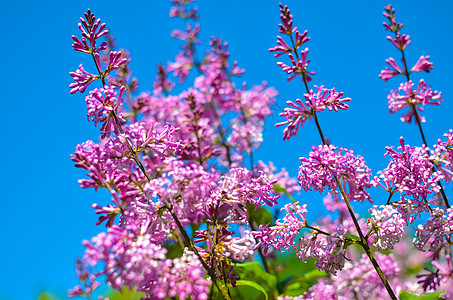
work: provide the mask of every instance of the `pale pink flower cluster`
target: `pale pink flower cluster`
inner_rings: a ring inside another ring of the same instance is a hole
[[[335,190],[338,186],[336,177],[340,183],[349,185],[347,193],[349,200],[353,200],[361,202],[365,200],[372,201],[366,189],[371,187],[370,177],[371,173],[370,169],[366,166],[365,160],[360,156],[355,156],[352,150],[345,149],[336,147],[332,145],[322,145],[317,148],[313,146],[312,150],[309,154],[309,158],[300,157],[302,163],[299,169],[298,177],[300,186],[307,191],[315,191],[324,192],[326,186],[329,191]]]
[[[383,205],[379,206],[373,206],[369,211],[372,216],[368,221],[368,225],[372,233],[376,235],[373,245],[380,250],[384,250],[393,249],[394,245],[400,241],[404,233],[405,227],[405,222],[403,218],[396,209],[389,205]]]
[[[429,160],[429,149],[426,147],[411,147],[404,143],[404,138],[400,137],[400,142],[401,146],[397,148],[402,152],[398,152],[391,147],[386,147],[386,155],[390,155],[391,159],[387,168],[378,172],[378,176],[374,177],[373,184],[376,186],[380,186],[392,194],[397,192],[401,195],[401,199],[395,203],[399,211],[403,216],[408,224],[412,223],[416,216],[420,216],[420,213],[428,210],[427,203],[428,194],[433,193],[437,193],[441,190],[437,183],[445,177],[439,172],[432,172],[433,165]]]

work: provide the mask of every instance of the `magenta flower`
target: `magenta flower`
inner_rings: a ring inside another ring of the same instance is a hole
[[[281,3],[279,3],[281,15],[280,16],[281,19],[283,24],[279,24],[279,32],[283,34],[291,35],[297,28],[296,27],[293,31],[293,17],[288,8],[286,4],[284,7]]]
[[[281,36],[277,36],[277,44],[280,46],[276,46],[272,48],[269,48],[268,52],[276,52],[278,53],[274,54],[274,57],[277,57],[282,55],[286,53],[289,53],[294,52],[294,49],[290,46],[286,44],[286,43]]]
[[[430,159],[432,159],[434,163],[438,169],[444,176],[447,183],[451,181],[453,177],[453,129],[451,129],[446,133],[442,135],[447,137],[447,141],[443,142],[439,138],[437,145],[434,145],[434,151]]]
[[[301,206],[297,203],[293,203],[291,204],[287,204],[280,210],[286,212],[285,217],[276,221],[275,226],[264,225],[260,225],[258,232],[254,232],[252,233],[259,242],[256,244],[256,248],[264,246],[263,252],[266,256],[271,246],[282,253],[283,248],[287,251],[291,251],[291,248],[298,244],[294,242],[296,238],[299,234],[301,229],[307,226],[307,222],[305,213],[307,213],[306,204]]]
[[[395,18],[395,10],[396,9],[392,8],[392,5],[388,5],[384,7],[386,11],[382,13],[388,19],[389,23],[390,24],[388,24],[384,22],[383,24],[386,30],[397,33],[402,27],[404,25],[401,23],[396,23]]]
[[[428,63],[429,55],[425,56],[421,56],[417,62],[411,70],[410,73],[424,71],[429,73],[429,72],[433,67],[433,63],[429,62]]]
[[[286,104],[291,108],[285,108],[284,112],[280,113],[279,116],[286,117],[287,121],[275,124],[276,127],[287,125],[283,132],[284,133],[283,140],[289,140],[292,136],[296,136],[300,126],[304,124],[307,120],[311,118],[312,114],[311,109],[306,108],[300,99],[296,99],[296,104],[291,101],[287,101]]]
[[[434,253],[434,259],[438,258],[442,249],[450,249],[450,240],[453,233],[453,209],[451,208],[446,210],[435,208],[431,213],[431,218],[428,219],[425,224],[418,225],[415,229],[417,239],[414,239],[415,246],[421,251],[428,251]]]
[[[393,70],[388,69],[390,68],[385,68],[385,70],[382,70],[380,76],[379,74],[379,78],[383,79],[385,81],[389,80],[389,79],[394,77],[400,74],[405,74],[405,72],[401,69],[393,58],[390,58],[386,60],[386,62]]]
[[[194,65],[193,57],[190,51],[184,50],[182,52],[175,57],[176,62],[170,63],[168,65],[168,71],[169,71],[173,72],[174,76],[178,77],[180,78],[179,83],[185,82],[184,81],[190,72]]]
[[[410,38],[410,36],[405,34],[402,35],[398,32],[394,38],[387,36],[387,39],[397,48],[402,51],[411,43]]]
[[[101,138],[109,137],[112,130],[114,131],[115,135],[119,135],[120,131],[119,127],[121,122],[125,122],[120,113],[118,115],[118,109],[122,104],[122,95],[125,90],[123,87],[119,88],[119,93],[115,91],[116,87],[112,86],[106,86],[102,89],[96,89],[90,92],[88,96],[84,99],[88,107],[87,118],[94,122],[95,126],[99,123],[103,123],[100,129],[102,133]]]
[[[320,278],[318,282],[309,289],[300,299],[389,299],[389,296],[372,264],[366,254],[363,254],[358,262],[348,261],[344,264],[344,269],[337,272],[335,276],[324,278]],[[395,278],[399,273],[400,269],[393,254],[387,256],[376,251],[375,256],[376,260],[386,277],[390,282],[393,288],[399,290],[404,288],[409,289]]]
[[[311,234],[306,234],[300,238],[298,242],[294,247],[296,250],[296,256],[304,262],[310,257],[315,259],[315,264],[319,269],[324,271],[328,274],[336,275],[337,271],[343,269],[345,262],[345,240],[344,242],[346,231],[343,229],[337,227],[337,233],[324,236],[316,231]]]
[[[114,70],[118,69],[120,66],[125,64],[128,62],[128,58],[124,57],[122,58],[121,59],[122,55],[121,51],[115,52],[117,51],[111,51],[109,55],[109,60],[107,68],[104,73],[104,76],[108,75],[108,74]]]
[[[171,18],[178,17],[185,19],[188,19],[197,20],[199,16],[197,12],[198,8],[199,7],[193,6],[189,11],[186,6],[195,0],[171,0],[174,6],[171,7],[169,15]]]
[[[307,82],[311,82],[311,77],[308,75],[313,75],[316,73],[309,71],[307,71],[306,68],[308,65],[310,61],[307,57],[309,49],[305,47],[305,50],[301,51],[300,56],[300,60],[296,61],[292,53],[288,55],[293,65],[294,66],[289,66],[281,62],[278,62],[277,65],[282,68],[283,71],[289,75],[293,74],[288,79],[288,81],[290,81],[296,77],[300,75],[303,75],[303,80]]]
[[[417,90],[411,91],[414,84],[411,80],[405,83],[401,83],[398,90],[392,90],[388,96],[388,105],[390,113],[394,113],[406,107],[410,107],[410,110],[401,117],[402,122],[410,123],[412,119],[415,114],[414,107],[421,112],[423,112],[424,108],[419,106],[420,104],[423,106],[428,104],[431,105],[439,105],[442,100],[441,93],[437,91],[432,91],[428,84],[422,79],[419,83]],[[420,120],[425,123],[425,118],[420,115]],[[400,90],[404,92],[404,94],[399,94]]]
[[[429,160],[429,149],[425,147],[412,147],[405,145],[403,136],[400,139],[400,145],[401,152],[398,152],[391,147],[386,147],[387,153],[392,159],[386,169],[379,171],[377,176],[373,179],[373,185],[382,187],[390,193],[398,192],[401,194],[401,198],[398,202],[394,203],[408,224],[412,223],[416,216],[420,216],[420,213],[427,210],[427,198],[429,193],[438,193],[440,189],[437,183],[445,178],[441,172],[432,172],[433,165]]]
[[[365,160],[360,156],[355,156],[352,150],[338,148],[332,145],[322,145],[317,148],[313,146],[308,158],[300,157],[302,164],[299,168],[299,172],[298,176],[300,186],[306,191],[310,191],[314,190],[323,193],[326,186],[330,192],[337,188],[338,184],[333,176],[337,177],[340,182],[349,186],[347,193],[349,200],[355,200],[361,202],[366,199],[372,202],[372,200],[366,191],[371,185],[370,179],[371,173],[370,169],[366,165]]]
[[[83,93],[90,84],[97,79],[101,77],[98,76],[85,71],[81,64],[80,64],[78,69],[74,72],[70,72],[69,75],[72,76],[75,81],[75,83],[71,83],[69,86],[71,89],[70,93],[73,94],[77,92]]]
[[[351,98],[340,98],[343,94],[343,92],[337,92],[334,87],[332,90],[326,89],[322,86],[319,87],[315,85],[319,92],[315,93],[311,89],[310,92],[304,94],[306,101],[306,105],[317,112],[324,111],[327,107],[330,111],[335,110],[337,113],[339,109],[346,110],[350,107],[344,102],[350,102]]]
[[[284,140],[289,140],[291,136],[296,136],[299,128],[304,123],[313,116],[313,112],[320,112],[326,109],[338,111],[340,109],[345,110],[350,107],[344,102],[349,102],[351,98],[340,98],[343,94],[343,92],[338,92],[334,89],[325,89],[324,86],[315,86],[318,90],[316,94],[311,89],[309,93],[304,93],[306,108],[300,99],[296,99],[296,104],[291,101],[286,102],[291,108],[285,108],[283,113],[280,113],[279,116],[286,117],[287,121],[275,124],[276,127],[282,126],[288,124],[284,131]]]
[[[200,25],[197,23],[193,29],[189,24],[186,28],[186,31],[182,31],[178,29],[175,29],[171,34],[172,37],[178,39],[185,41],[188,43],[194,43],[199,44],[202,42],[198,39],[197,39],[200,29]]]
[[[101,37],[107,34],[108,30],[105,29],[106,25],[105,23],[100,24],[101,20],[99,19],[96,20],[94,14],[88,9],[84,15],[86,19],[80,18],[81,23],[77,24],[79,28],[82,33],[82,37],[81,42],[77,37],[73,35],[72,37],[74,41],[73,45],[73,49],[77,51],[88,53],[97,53],[107,48],[107,42],[104,41],[97,49],[96,46],[96,40]]]

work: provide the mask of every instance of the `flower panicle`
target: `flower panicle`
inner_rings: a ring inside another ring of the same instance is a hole
[[[289,44],[284,40],[282,36],[277,36],[277,46],[268,49],[269,52],[275,53],[273,57],[278,57],[282,55],[287,54],[293,66],[289,66],[279,61],[277,65],[281,67],[283,71],[289,75],[288,82],[301,74],[303,81],[308,82],[311,80],[309,75],[313,75],[316,73],[307,71],[306,68],[310,61],[307,57],[308,53],[308,48],[300,52],[300,57],[298,51],[298,50],[304,44],[310,40],[310,37],[307,37],[308,31],[305,30],[303,33],[300,33],[297,27],[293,27],[293,17],[287,6],[283,6],[280,2],[280,10],[281,12],[280,17],[282,22],[279,26],[279,32],[290,37],[291,43]]]
[[[109,32],[106,28],[106,24],[104,23],[101,24],[101,20],[98,18],[97,20],[89,8],[84,14],[85,18],[80,18],[81,23],[77,24],[82,34],[82,37],[80,41],[75,35],[71,36],[74,41],[73,46],[72,44],[74,50],[86,53],[98,53],[103,50],[107,49],[107,41],[102,42],[96,49],[96,40],[105,35]]]

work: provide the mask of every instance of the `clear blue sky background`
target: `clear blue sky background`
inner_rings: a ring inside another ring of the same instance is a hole
[[[0,71],[3,109],[1,147],[2,167],[0,180],[2,211],[0,255],[0,299],[33,299],[42,291],[47,290],[63,296],[78,282],[73,268],[75,258],[83,254],[82,239],[89,239],[105,227],[95,227],[96,216],[90,206],[94,202],[104,203],[110,198],[105,194],[80,189],[76,181],[85,174],[74,167],[69,157],[78,143],[98,137],[98,129],[86,121],[86,109],[82,95],[69,96],[70,71],[74,71],[82,61],[88,70],[93,70],[92,64],[80,53],[72,50],[71,34],[79,35],[77,24],[79,18],[88,7],[107,24],[120,46],[131,51],[133,61],[131,66],[141,83],[141,92],[151,88],[158,62],[165,63],[178,53],[180,43],[170,38],[171,30],[182,27],[182,21],[168,18],[170,5],[166,0],[153,1],[3,1],[0,5],[2,36],[0,43],[3,55]],[[392,56],[399,60],[399,53],[387,40],[382,24],[382,10],[387,1],[301,1],[286,1],[295,17],[295,25],[310,32],[310,69],[316,72],[313,83],[342,91],[353,99],[347,112],[321,114],[319,118],[324,131],[335,145],[347,147],[364,156],[374,172],[387,166],[383,157],[385,145],[397,145],[402,134],[410,145],[421,145],[417,127],[399,122],[399,115],[389,115],[385,98],[391,89],[397,88],[402,78],[385,83],[377,77],[387,58]],[[276,65],[277,60],[266,49],[275,45],[279,20],[278,1],[247,0],[214,1],[201,0],[197,3],[201,17],[201,37],[206,43],[211,35],[218,36],[229,42],[231,55],[247,71],[243,78],[251,85],[266,80],[280,92],[278,103],[283,108],[285,102],[302,96],[303,90],[299,79],[288,83],[285,76]],[[452,127],[453,97],[452,74],[453,67],[451,18],[453,7],[450,1],[394,1],[398,21],[405,23],[402,31],[410,35],[413,41],[407,50],[408,65],[413,65],[420,55],[430,55],[435,67],[430,74],[416,74],[413,79],[424,78],[435,89],[442,90],[445,101],[440,107],[427,107],[425,130],[429,145]],[[281,120],[278,116],[279,109],[274,107],[276,114],[268,119],[263,145],[256,157],[286,168],[296,176],[300,156],[306,156],[312,145],[320,142],[314,125],[310,123],[299,132],[299,138],[283,143],[282,128],[274,129],[273,124]],[[309,209],[316,211],[322,203],[320,195],[303,193],[297,198],[309,203]],[[447,194],[452,194],[451,187],[447,187]]]

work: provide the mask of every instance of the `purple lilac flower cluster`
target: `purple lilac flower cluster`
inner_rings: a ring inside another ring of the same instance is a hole
[[[291,178],[284,168],[279,171],[272,163],[254,162],[254,153],[262,143],[265,118],[271,114],[277,91],[264,83],[248,88],[246,82],[236,83],[244,72],[236,61],[231,61],[228,43],[217,37],[212,37],[205,55],[199,56],[197,49],[201,41],[198,9],[191,0],[171,0],[170,17],[184,19],[186,27],[172,31],[172,37],[182,41],[181,50],[168,65],[159,64],[152,92],[139,92],[139,80],[133,77],[129,65],[131,53],[117,47],[106,26],[89,9],[79,23],[82,38],[73,36],[73,48],[92,57],[96,72],[91,74],[80,64],[77,70],[68,74],[75,80],[69,86],[71,94],[84,93],[95,81],[102,85],[88,92],[85,98],[88,120],[101,125],[99,142],[88,141],[77,146],[71,158],[77,167],[87,171],[88,179],[78,180],[82,188],[107,189],[112,202],[90,205],[99,217],[96,225],[105,224],[107,230],[84,242],[85,254],[77,263],[77,273],[81,284],[69,291],[69,295],[91,297],[100,284],[101,275],[110,287],[119,290],[126,286],[143,293],[143,299],[205,299],[212,298],[235,299],[237,285],[248,285],[280,299],[395,298],[404,289],[417,294],[444,289],[447,298],[453,294],[450,285],[453,276],[451,254],[453,227],[453,214],[442,184],[451,180],[453,173],[453,129],[431,149],[427,147],[421,124],[426,119],[419,114],[427,104],[440,105],[441,92],[433,91],[422,78],[415,89],[409,74],[433,69],[428,56],[422,56],[409,71],[403,52],[411,42],[409,35],[399,33],[404,24],[396,22],[394,9],[389,5],[385,7],[385,29],[395,34],[386,38],[402,53],[402,68],[393,57],[386,60],[388,67],[378,76],[385,81],[402,74],[407,80],[387,96],[390,113],[409,108],[401,120],[409,124],[414,117],[424,141],[422,147],[411,147],[400,138],[400,148],[385,147],[391,162],[370,181],[372,174],[363,157],[350,150],[330,144],[323,134],[317,114],[326,111],[348,110],[351,99],[343,97],[343,93],[315,85],[309,88],[314,72],[309,69],[308,48],[300,48],[310,40],[307,30],[301,33],[293,24],[293,17],[288,7],[281,4],[278,45],[268,50],[276,57],[288,55],[290,64],[276,63],[288,76],[288,81],[300,76],[305,90],[303,100],[287,101],[288,107],[279,115],[287,119],[275,126],[285,126],[283,140],[296,136],[300,127],[309,119],[314,121],[322,142],[318,147],[313,146],[307,158],[302,156],[297,179]],[[278,271],[274,251],[293,253],[301,261],[313,260],[316,267],[330,277],[322,278],[295,298],[278,293],[277,285],[269,286]],[[401,270],[393,255],[385,255],[379,252],[393,250],[403,241],[406,227],[417,220],[414,243],[418,250],[428,252],[434,270],[418,275],[418,287],[397,279]],[[324,206],[331,214],[314,221],[309,220],[307,206],[296,201],[291,195],[302,190],[323,193]],[[357,202],[373,201],[368,191],[373,186],[383,188],[390,195],[385,205],[376,205],[369,209],[369,218],[360,217],[351,205]],[[254,283],[243,270],[253,264],[257,250],[266,275],[255,274]],[[265,209],[276,207],[279,198],[292,200],[273,215]],[[177,83],[191,85],[176,94],[173,90]],[[192,71],[198,72],[192,84],[188,82]],[[401,196],[397,201],[390,201],[396,192]]]

